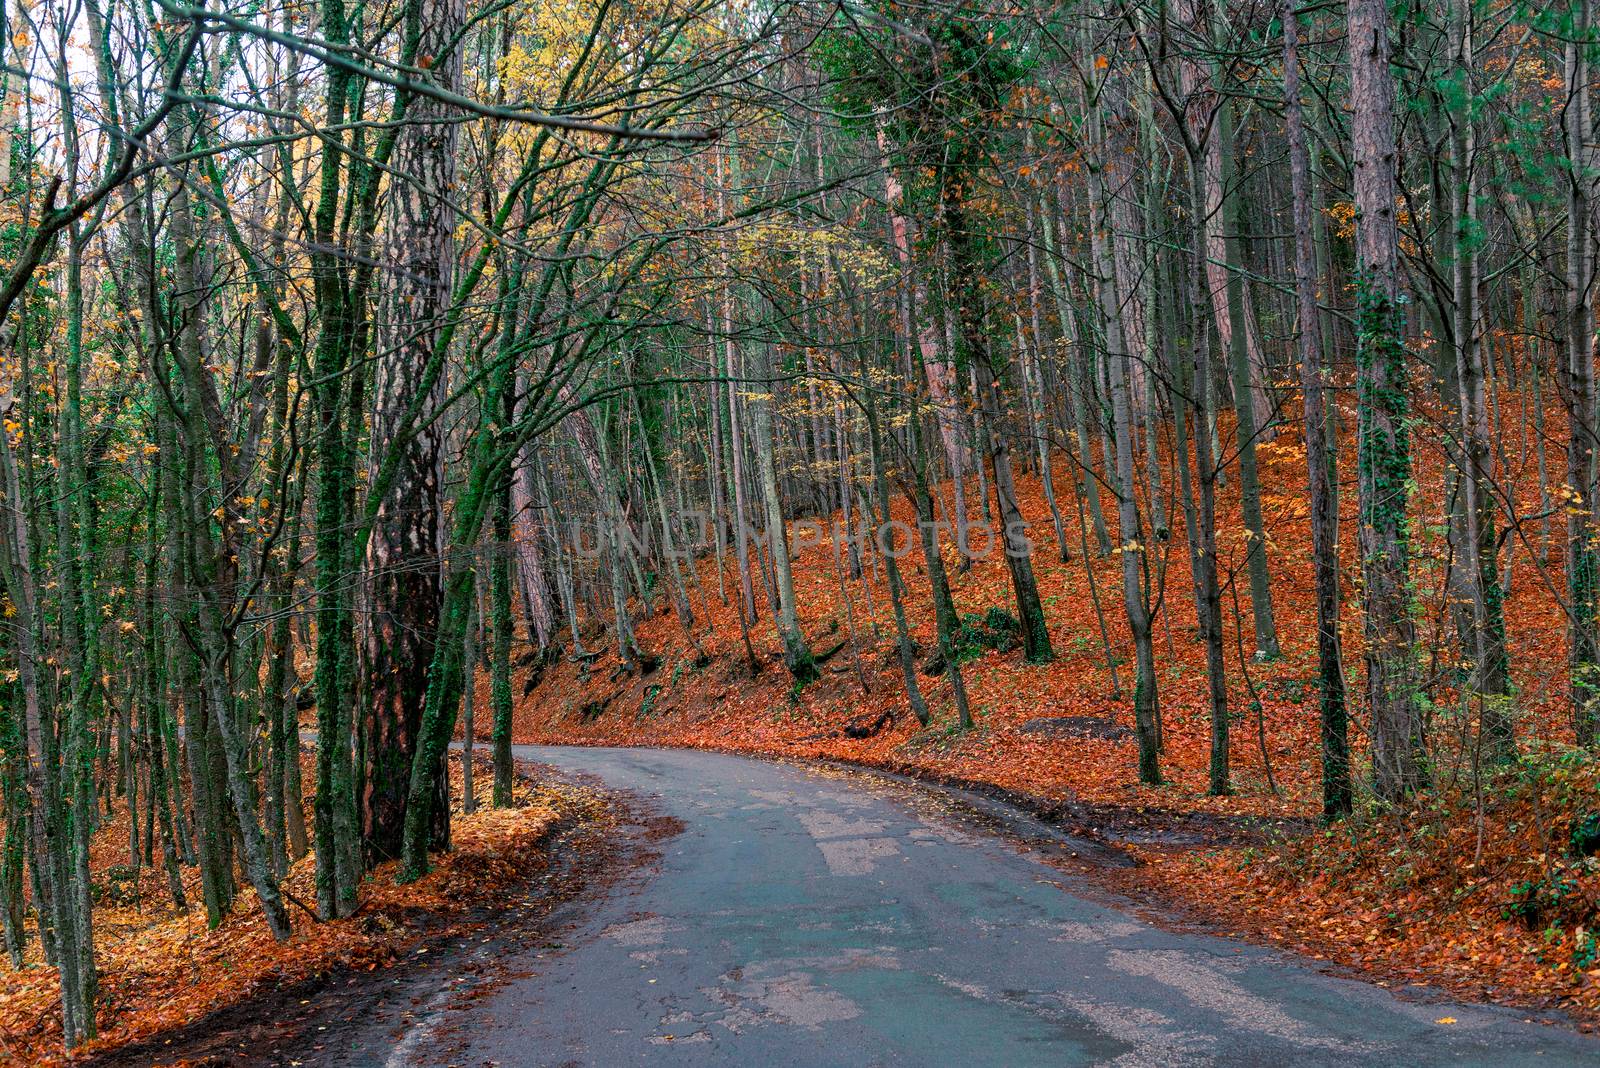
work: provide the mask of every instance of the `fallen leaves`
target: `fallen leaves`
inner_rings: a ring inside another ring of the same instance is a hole
[[[1233,728],[1231,796],[1208,796],[1209,714],[1204,655],[1186,595],[1192,584],[1178,515],[1171,539],[1141,547],[1166,577],[1157,643],[1165,786],[1136,782],[1134,741],[1128,737],[1045,736],[1025,728],[1044,717],[1089,716],[1131,729],[1132,647],[1118,604],[1120,560],[1081,553],[1077,530],[1068,530],[1069,561],[1060,561],[1039,478],[1020,473],[1018,498],[1036,544],[1033,561],[1057,656],[1049,665],[1027,665],[1019,650],[982,652],[964,665],[978,729],[956,732],[947,681],[919,674],[935,723],[922,730],[910,716],[898,664],[886,576],[869,558],[859,580],[838,574],[845,561],[827,544],[804,544],[795,556],[795,582],[802,625],[817,647],[854,637],[817,682],[795,691],[767,613],[750,630],[763,670],[750,675],[737,614],[738,578],[731,559],[700,558],[690,582],[698,647],[687,642],[664,600],[635,621],[638,639],[662,664],[647,676],[618,671],[605,634],[594,627],[583,638],[594,657],[544,667],[517,709],[515,735],[522,742],[677,746],[810,759],[822,758],[975,783],[1120,813],[1156,842],[1137,849],[1141,886],[1232,929],[1329,960],[1503,1000],[1558,1002],[1584,1013],[1599,982],[1556,959],[1573,951],[1570,931],[1554,946],[1502,916],[1512,870],[1550,847],[1529,839],[1531,819],[1459,810],[1457,834],[1423,836],[1381,832],[1368,822],[1348,826],[1356,838],[1332,840],[1319,834],[1277,842],[1258,830],[1253,850],[1208,836],[1210,826],[1315,826],[1321,810],[1314,582],[1302,446],[1289,428],[1259,452],[1275,610],[1284,655],[1269,663],[1249,663],[1250,688],[1238,663],[1254,640],[1252,620],[1224,620]],[[1505,603],[1523,752],[1569,753],[1572,735],[1564,685],[1564,617],[1529,555],[1561,552],[1554,540],[1513,547],[1519,577]],[[1434,607],[1448,603],[1443,453],[1425,442],[1415,464],[1417,527],[1413,575],[1419,601]],[[1455,806],[1464,795],[1448,791],[1470,779],[1474,722],[1441,685],[1430,731],[1436,777]],[[953,545],[944,546],[958,614],[1010,606],[1012,595],[1003,553],[977,558],[966,571]],[[925,658],[934,646],[932,601],[921,556],[901,557],[912,635]],[[1456,641],[1447,612],[1429,608],[1419,641],[1431,675],[1445,677]],[[1362,620],[1353,602],[1341,622],[1346,670],[1354,680],[1362,659]],[[1498,475],[1523,500],[1539,496],[1532,449]],[[1220,528],[1244,530],[1236,479],[1217,497]],[[870,738],[845,737],[846,723],[889,709],[897,720]],[[1225,573],[1242,573],[1248,538],[1223,542]],[[1578,801],[1542,810],[1546,830],[1572,815]],[[1366,749],[1359,704],[1350,735],[1358,762]],[[914,511],[897,497],[893,520],[914,525]],[[1352,536],[1344,551],[1347,576],[1354,569]],[[1058,493],[1070,502],[1071,484],[1057,474]],[[1122,545],[1114,515],[1107,515],[1113,545]],[[976,503],[981,489],[973,478],[966,499]]]
[[[226,1006],[241,1003],[266,990],[341,970],[374,970],[426,949],[420,939],[469,926],[476,909],[513,898],[530,872],[545,864],[541,845],[562,816],[594,800],[566,784],[532,787],[519,783],[513,808],[452,813],[452,851],[436,857],[435,868],[420,881],[403,887],[394,884],[391,865],[380,866],[362,883],[362,899],[355,914],[339,921],[316,922],[303,909],[294,909],[295,935],[281,944],[270,937],[252,891],[242,890],[231,913],[218,928],[208,931],[192,869],[191,912],[176,915],[165,898],[164,873],[146,871],[136,904],[96,907],[96,952],[100,970],[100,1039],[83,1047],[78,1056],[91,1055],[197,1021]],[[58,994],[55,971],[35,959],[29,968],[8,975],[0,1001],[0,1062],[39,1065],[62,1063]],[[126,817],[100,830],[93,855],[96,872],[126,859]],[[315,902],[314,863],[309,855],[293,865],[284,888],[300,902]],[[460,796],[459,758],[452,758],[453,793]]]

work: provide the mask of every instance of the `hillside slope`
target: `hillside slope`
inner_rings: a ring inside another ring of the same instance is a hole
[[[1474,771],[1472,717],[1440,700],[1430,713],[1437,788],[1409,812],[1364,811],[1343,827],[1307,835],[1320,811],[1314,604],[1302,450],[1292,430],[1260,449],[1281,658],[1266,664],[1251,660],[1248,590],[1224,589],[1232,729],[1233,795],[1208,797],[1209,717],[1203,649],[1197,638],[1182,520],[1156,549],[1166,588],[1157,631],[1166,785],[1138,784],[1130,698],[1131,660],[1116,556],[1083,555],[1063,457],[1056,460],[1071,559],[1061,563],[1038,476],[1024,475],[1019,484],[1056,658],[1046,666],[1025,664],[1020,649],[973,649],[965,677],[978,727],[958,733],[945,679],[919,675],[935,721],[922,730],[906,709],[884,574],[870,559],[860,581],[841,575],[842,554],[826,541],[802,548],[795,562],[801,620],[816,652],[830,653],[820,681],[796,690],[782,664],[779,644],[758,585],[762,615],[751,632],[763,664],[751,674],[733,604],[737,594],[732,562],[701,558],[691,589],[700,657],[665,604],[637,624],[640,644],[660,661],[647,675],[620,671],[600,629],[583,637],[593,659],[568,659],[520,676],[514,738],[525,743],[686,746],[804,759],[833,759],[1002,790],[1080,830],[1117,841],[1147,862],[1117,882],[1247,937],[1285,941],[1330,959],[1517,1003],[1560,1004],[1587,1018],[1600,1008],[1591,930],[1600,889],[1593,859],[1569,855],[1570,831],[1596,802],[1594,761],[1570,748],[1571,730],[1559,685],[1565,670],[1557,544],[1541,566],[1534,523],[1511,549],[1510,625],[1520,763],[1502,772]],[[1437,679],[1451,668],[1443,588],[1448,559],[1439,451],[1418,453],[1417,576],[1425,668]],[[958,610],[974,624],[990,610],[1012,608],[1004,559],[998,552],[958,574],[955,546],[945,546]],[[1229,482],[1218,503],[1223,574],[1243,577],[1244,549],[1236,485]],[[915,553],[901,561],[912,593],[907,612],[924,655],[934,643],[926,577]],[[1350,549],[1346,538],[1345,668],[1359,693],[1360,615],[1350,596]],[[1361,760],[1365,718],[1352,706],[1352,741]],[[1537,501],[1532,469],[1506,481]],[[887,712],[894,718],[870,737],[851,737]],[[1101,642],[1100,613],[1110,636],[1115,683]],[[1353,486],[1346,486],[1343,512],[1352,531]],[[913,519],[907,501],[895,501],[895,519]]]

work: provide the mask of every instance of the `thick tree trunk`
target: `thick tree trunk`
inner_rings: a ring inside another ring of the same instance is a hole
[[[352,636],[346,559],[350,513],[346,486],[354,481],[354,457],[347,452],[344,425],[350,416],[346,391],[353,319],[337,233],[344,182],[345,151],[341,133],[324,138],[318,166],[318,188],[311,251],[311,274],[320,329],[313,363],[316,467],[315,556],[316,648],[314,683],[317,709],[317,775],[313,812],[318,912],[325,920],[348,914],[355,906],[359,851],[352,842],[354,798],[352,736],[348,715],[351,672],[348,639]],[[328,130],[343,130],[352,75],[340,67],[328,70],[323,119]],[[349,43],[349,28],[342,0],[321,0],[321,34],[335,49]]]
[[[1195,580],[1201,637],[1206,649],[1207,675],[1211,721],[1211,744],[1208,792],[1215,796],[1230,793],[1230,722],[1224,660],[1219,567],[1217,550],[1215,493],[1221,470],[1210,435],[1197,432],[1194,436],[1195,476],[1199,484],[1198,528],[1197,532],[1199,572]],[[1205,301],[1191,300],[1191,399],[1197,426],[1215,420],[1206,326]],[[1203,216],[1205,200],[1204,186],[1197,171],[1204,164],[1191,153],[1191,215],[1197,220]],[[1198,225],[1193,238],[1195,261],[1191,293],[1198,295],[1204,288],[1203,235]]]
[[[462,794],[463,812],[469,816],[477,810],[475,784],[476,722],[476,676],[478,667],[479,631],[481,596],[475,594],[470,615],[463,632],[463,667],[462,726],[463,748],[462,763],[463,783]]]
[[[369,862],[399,857],[404,832],[406,799],[441,605],[442,432],[434,419],[443,402],[444,376],[435,376],[433,388],[424,393],[423,380],[431,362],[444,356],[438,350],[443,317],[451,305],[455,220],[448,204],[456,183],[457,123],[443,105],[419,93],[408,105],[405,125],[396,139],[392,172],[405,177],[390,186],[388,238],[383,258],[394,268],[380,356],[375,366],[372,475],[398,450],[398,468],[385,499],[380,503],[367,548],[366,626],[364,634],[366,697],[362,710],[363,769],[361,807],[363,849]],[[461,74],[457,38],[466,16],[463,0],[411,0],[406,15],[410,54],[430,56],[429,79],[440,88],[453,92]],[[448,836],[448,804],[435,804],[435,835],[442,841]],[[411,415],[412,434],[397,439]],[[448,785],[442,781],[436,786],[442,799]]]
[[[1351,118],[1359,301],[1357,328],[1357,400],[1359,408],[1359,452],[1360,528],[1367,679],[1375,790],[1381,799],[1394,802],[1422,786],[1425,780],[1422,733],[1416,690],[1407,515],[1411,472],[1405,351],[1397,272],[1398,241],[1396,228],[1397,150],[1394,129],[1395,90],[1390,65],[1390,14],[1386,0],[1349,0],[1347,42],[1351,72]]]

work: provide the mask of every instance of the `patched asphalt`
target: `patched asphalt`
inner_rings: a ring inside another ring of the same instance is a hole
[[[1073,880],[1006,840],[892,789],[872,789],[847,776],[712,753],[656,750],[517,747],[516,754],[629,791],[685,825],[681,834],[653,844],[660,856],[575,913],[558,947],[523,950],[505,963],[506,980],[449,1014],[423,1012],[391,1063],[523,1066],[723,1065],[760,1066],[977,1065],[1431,1065],[1600,1064],[1600,1042],[1565,1028],[1529,1021],[1525,1011],[1398,995],[1375,985],[1334,976],[1292,956],[1218,937],[1171,931],[1072,891]]]

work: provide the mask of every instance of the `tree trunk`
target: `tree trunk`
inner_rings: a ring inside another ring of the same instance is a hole
[[[1396,801],[1424,785],[1423,743],[1413,664],[1415,637],[1411,603],[1407,509],[1411,471],[1404,339],[1397,278],[1395,94],[1390,62],[1390,14],[1386,0],[1350,0],[1348,7],[1348,45],[1351,70],[1352,154],[1355,196],[1358,280],[1357,399],[1359,410],[1359,483],[1368,706],[1370,711],[1375,792],[1384,801]]]
[[[1139,750],[1139,776],[1142,782],[1155,785],[1163,781],[1159,765],[1157,727],[1159,696],[1152,639],[1152,620],[1148,592],[1149,550],[1143,542],[1142,521],[1137,501],[1132,402],[1120,310],[1115,296],[1113,255],[1104,224],[1105,193],[1101,162],[1087,167],[1091,249],[1094,273],[1094,287],[1099,300],[1111,394],[1119,522],[1119,553],[1122,563],[1124,607],[1135,648],[1136,672],[1134,696],[1134,717]],[[1101,160],[1108,158],[1098,98],[1088,102],[1091,144]]]
[[[366,701],[362,709],[363,772],[361,810],[363,848],[369,863],[400,856],[409,774],[415,749],[441,601],[442,439],[435,415],[443,403],[444,375],[436,376],[433,389],[424,393],[423,380],[429,364],[445,355],[437,351],[444,314],[451,305],[454,258],[454,218],[447,199],[455,188],[457,124],[443,105],[420,93],[408,103],[404,125],[396,141],[391,169],[405,179],[391,183],[385,262],[393,265],[389,310],[374,380],[372,478],[395,449],[401,454],[388,494],[380,504],[367,546]],[[461,74],[457,38],[465,17],[463,0],[409,0],[405,26],[410,54],[434,57],[427,76],[438,88],[453,92]],[[448,804],[435,804],[435,835],[445,839]],[[397,440],[414,408],[411,435]]]
[[[1223,103],[1217,149],[1220,160],[1221,204],[1224,248],[1227,258],[1225,301],[1230,326],[1225,345],[1234,390],[1241,498],[1247,548],[1247,560],[1257,659],[1274,659],[1279,653],[1267,556],[1267,543],[1256,454],[1257,440],[1270,425],[1271,403],[1259,381],[1262,362],[1253,316],[1247,306],[1247,290],[1240,270],[1238,195],[1230,189],[1233,183],[1231,109]]]
[[[774,452],[776,448],[772,395],[768,393],[752,405],[754,445],[767,534],[767,543],[777,595],[775,621],[783,647],[785,664],[799,686],[818,678],[818,669],[799,624],[786,528],[779,491]],[[762,386],[764,393],[775,388],[770,382]]]
[[[493,536],[490,559],[491,577],[490,603],[491,615],[491,649],[490,654],[493,778],[492,804],[497,808],[512,805],[513,777],[511,734],[513,706],[510,671],[510,653],[514,621],[512,616],[509,547],[510,533],[508,487],[503,486],[496,491],[499,498],[494,505]]]
[[[1454,335],[1462,440],[1462,487],[1464,491],[1465,564],[1472,595],[1473,635],[1473,687],[1480,709],[1481,746],[1492,761],[1503,762],[1515,755],[1508,702],[1510,679],[1495,529],[1497,505],[1493,481],[1489,415],[1485,401],[1483,351],[1478,304],[1478,246],[1481,240],[1476,205],[1477,148],[1471,83],[1474,55],[1471,0],[1453,0],[1451,48],[1461,91],[1467,94],[1465,113],[1452,115],[1454,259]]]
[[[1002,526],[1001,535],[1022,631],[1025,659],[1031,663],[1046,663],[1054,656],[1031,560],[1032,544],[1027,535],[1027,524],[1018,504],[1008,439],[1002,425],[1003,407],[983,328],[982,298],[976,286],[980,267],[973,249],[969,217],[962,207],[947,202],[944,211],[952,269],[962,280],[955,295],[958,335],[976,379],[979,408],[985,428],[997,514]]]
[[[1352,797],[1345,682],[1341,660],[1339,626],[1340,590],[1335,498],[1332,490],[1336,469],[1328,441],[1321,330],[1317,302],[1317,269],[1313,235],[1310,163],[1302,117],[1298,41],[1299,25],[1294,0],[1284,0],[1281,13],[1284,36],[1284,95],[1292,190],[1292,216],[1295,239],[1295,285],[1298,321],[1298,345],[1303,396],[1317,616],[1318,666],[1324,818],[1333,820],[1351,813]]]

